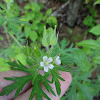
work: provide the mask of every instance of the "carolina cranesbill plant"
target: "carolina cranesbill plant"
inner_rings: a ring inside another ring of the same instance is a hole
[[[67,44],[66,40],[63,40],[60,44],[60,46],[57,42],[58,40],[58,36],[56,36],[56,26],[54,30],[51,28],[48,29],[44,28],[43,36],[42,41],[42,45],[46,48],[41,50],[40,50],[37,44],[35,43],[33,47],[29,47],[28,45],[24,46],[21,48],[23,53],[26,57],[27,58],[26,60],[27,64],[29,67],[24,66],[19,60],[16,64],[16,62],[8,62],[8,64],[12,66],[12,70],[21,71],[28,73],[29,75],[21,77],[15,77],[11,78],[9,77],[5,77],[4,79],[12,81],[14,81],[14,83],[8,86],[3,88],[3,90],[0,94],[0,96],[7,95],[9,95],[12,91],[16,89],[16,92],[14,98],[16,99],[18,96],[20,92],[27,82],[31,81],[33,86],[32,89],[29,100],[32,100],[35,95],[36,95],[36,100],[42,100],[42,96],[46,98],[47,100],[51,100],[43,91],[40,85],[40,82],[44,85],[48,92],[51,92],[55,97],[56,95],[51,86],[49,85],[52,84],[54,81],[55,83],[56,90],[58,95],[60,95],[61,91],[60,87],[60,83],[59,80],[66,81],[61,77],[60,76],[59,71],[67,71],[70,69],[66,68],[66,64],[63,64],[61,65],[62,62],[64,58],[62,57],[65,55],[70,51],[71,53],[72,48],[68,49],[66,49]],[[49,75],[52,75],[52,81],[50,81],[47,79]],[[44,74],[40,74],[39,71],[40,70],[44,70]],[[61,60],[62,58],[62,61]]]

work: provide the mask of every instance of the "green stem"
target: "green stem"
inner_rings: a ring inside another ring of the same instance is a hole
[[[54,48],[54,46],[51,46],[50,50],[49,51],[49,56],[51,54]]]
[[[10,46],[11,44],[10,39],[8,34],[6,30],[5,32],[9,43]]]
[[[13,35],[9,33],[9,34],[14,40],[22,49],[23,47],[20,43]]]
[[[9,39],[9,35],[10,35],[14,40],[20,47],[23,48],[23,46],[21,45],[20,42],[11,34],[7,32],[7,28],[6,28],[6,21],[3,26],[7,35],[8,40],[9,44],[11,44],[10,39]],[[9,35],[8,34],[9,34]]]
[[[10,44],[11,44],[9,36],[7,32],[6,25],[6,21],[3,25],[5,32],[10,46]]]

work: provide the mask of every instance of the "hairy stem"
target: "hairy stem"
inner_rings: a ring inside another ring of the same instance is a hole
[[[22,49],[23,47],[17,39],[10,33],[9,34],[14,40]]]

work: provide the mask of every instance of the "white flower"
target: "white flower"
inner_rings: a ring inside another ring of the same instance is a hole
[[[44,71],[47,72],[48,72],[49,69],[53,69],[54,67],[54,65],[52,64],[50,64],[53,60],[51,57],[49,58],[46,56],[43,57],[43,62],[40,62],[40,66],[43,67],[44,65]]]
[[[60,57],[58,55],[55,60],[54,59],[54,63],[57,65],[60,65],[61,63]]]

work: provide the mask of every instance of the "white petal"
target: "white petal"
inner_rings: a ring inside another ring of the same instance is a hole
[[[43,67],[44,66],[44,62],[40,62],[40,66]]]
[[[54,67],[54,65],[50,64],[47,66],[51,69],[55,68]]]
[[[48,61],[49,63],[53,61],[52,57],[48,58]]]
[[[61,64],[61,60],[56,60],[55,58],[54,62],[56,65],[60,65]]]
[[[58,56],[57,55],[56,60],[59,60],[60,57]]]
[[[46,66],[44,66],[44,71],[47,72],[48,72],[48,67]]]
[[[47,61],[48,59],[47,55],[46,57],[45,55],[43,58],[43,61]]]
[[[57,63],[57,65],[60,65],[61,64],[61,60],[58,60]]]

